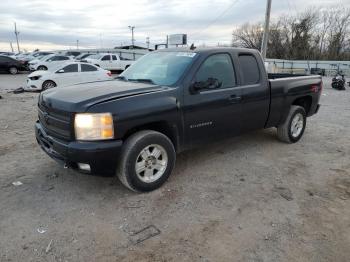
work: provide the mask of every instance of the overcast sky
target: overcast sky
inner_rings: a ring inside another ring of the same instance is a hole
[[[80,47],[95,48],[103,47],[110,48],[122,44],[130,44],[131,35],[128,25],[135,25],[135,34],[136,44],[145,45],[146,37],[150,37],[151,44],[164,43],[167,34],[182,33],[187,33],[189,42],[198,44],[215,45],[219,42],[223,44],[231,42],[231,32],[234,27],[247,22],[263,21],[264,16],[266,0],[128,0],[100,0],[96,1],[78,0],[0,0],[0,50],[9,50],[11,40],[15,48],[14,21],[17,22],[20,44],[24,48],[31,50],[35,48],[45,49],[66,48],[75,48],[77,39],[79,39]],[[332,0],[273,0],[271,18],[284,14],[293,14],[311,7],[319,8],[334,5],[336,1]],[[350,0],[341,0],[336,2],[350,8]]]

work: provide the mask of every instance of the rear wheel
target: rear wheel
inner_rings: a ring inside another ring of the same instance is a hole
[[[18,72],[18,71],[17,67],[13,66],[12,65],[9,69],[9,73],[13,75],[17,74]]]
[[[42,85],[42,90],[45,91],[45,90],[53,88],[57,86],[55,82],[50,80],[45,81]]]
[[[45,66],[40,66],[36,69],[39,70],[46,70],[49,69]]]
[[[127,139],[123,148],[117,171],[117,175],[120,180],[125,186],[134,191],[145,192],[154,190],[160,187],[167,179],[171,173],[175,164],[176,155],[174,147],[169,138],[161,133],[154,131],[147,130],[145,131],[141,131],[136,133]]]
[[[304,108],[300,106],[292,105],[290,109],[290,111],[284,123],[281,125],[277,127],[277,134],[279,139],[284,142],[289,143],[294,143],[298,141],[299,141],[303,134],[306,126],[306,113]]]

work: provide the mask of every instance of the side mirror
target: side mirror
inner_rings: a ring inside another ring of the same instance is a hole
[[[61,69],[56,72],[58,73],[64,73],[65,72],[64,69]]]
[[[193,94],[197,93],[201,90],[216,89],[221,87],[222,86],[222,82],[215,78],[209,78],[205,81],[201,81],[195,82],[190,86],[190,92]]]

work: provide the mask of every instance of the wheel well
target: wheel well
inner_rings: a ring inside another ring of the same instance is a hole
[[[303,97],[297,98],[292,104],[292,105],[296,105],[301,106],[305,109],[306,114],[308,115],[309,112],[312,104],[312,97],[310,96],[305,96]]]
[[[123,136],[122,140],[124,141],[133,134],[139,131],[146,130],[151,130],[159,132],[167,136],[172,142],[174,146],[176,151],[177,151],[178,145],[176,131],[165,121],[158,121],[160,122],[155,122],[135,127],[131,129]]]

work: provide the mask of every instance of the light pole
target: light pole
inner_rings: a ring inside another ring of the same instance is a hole
[[[131,37],[132,49],[134,47],[134,43],[135,41],[134,36],[134,32],[135,26],[128,26],[128,27],[131,31],[132,35]]]
[[[268,42],[269,28],[270,17],[271,7],[272,0],[267,0],[267,2],[265,18],[264,32],[263,37],[261,49],[261,54],[264,60],[266,59],[266,55]]]
[[[146,37],[147,50],[148,48],[149,50],[150,42],[150,37]]]
[[[15,32],[17,44],[18,53],[20,53],[20,50],[18,38],[19,32],[17,31],[16,22],[14,22]]]

